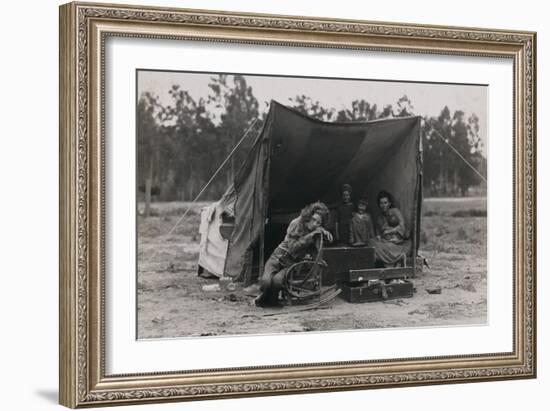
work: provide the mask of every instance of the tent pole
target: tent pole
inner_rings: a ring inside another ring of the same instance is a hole
[[[265,218],[263,215],[262,222],[262,226],[260,230],[259,259],[259,278],[263,277],[264,269],[265,253],[264,249],[265,241]]]
[[[263,203],[262,217],[260,233],[259,268],[259,278],[261,278],[264,272],[265,258],[265,232],[267,216],[268,204],[269,183],[270,179],[271,148],[271,134],[269,140],[267,144],[267,157],[266,168],[264,172],[264,179],[265,183],[264,188],[264,192],[262,193]],[[266,126],[270,127],[271,123]]]
[[[419,173],[417,168],[417,180],[415,190],[415,197],[413,219],[414,217],[413,226],[412,256],[413,278],[417,277],[416,276],[417,270],[417,252],[418,232],[419,204],[422,200],[421,201],[422,179],[422,173]],[[419,129],[417,167],[418,163],[423,164],[423,160],[422,156],[423,152],[422,141],[422,136]]]
[[[421,130],[419,130],[418,156],[419,168],[419,173],[417,170],[417,176],[416,199],[415,205],[414,236],[414,249],[413,272],[414,277],[416,277],[417,267],[417,262],[418,250],[420,238],[420,234],[418,231],[420,226],[421,214],[423,198],[423,165],[424,167],[423,158],[423,142]],[[423,259],[421,263],[421,269],[423,264]]]
[[[259,238],[259,244],[258,267],[258,280],[263,276],[264,269],[265,255],[264,244],[265,246],[265,222],[266,216],[265,207],[266,209],[265,202],[265,191],[261,193],[262,202],[263,207],[261,211],[261,216]],[[262,178],[266,178],[264,177],[265,170],[262,174]],[[252,273],[250,277],[250,280],[252,280]]]
[[[416,200],[414,207],[413,239],[412,250],[412,260],[413,274],[413,278],[417,277],[416,276],[416,272],[417,266],[416,268],[417,258],[417,231],[418,227],[417,223],[418,207],[418,200]],[[419,196],[418,184],[417,180],[415,191],[415,197]]]

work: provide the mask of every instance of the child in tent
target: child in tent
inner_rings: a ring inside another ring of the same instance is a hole
[[[350,234],[349,241],[352,246],[363,246],[367,244],[369,240],[375,237],[374,226],[370,215],[367,213],[368,203],[366,199],[360,199],[357,205],[357,211],[353,213],[349,230]]]
[[[343,245],[349,245],[350,237],[350,226],[354,208],[352,201],[352,187],[348,184],[344,184],[342,187],[342,203],[338,205],[337,211],[336,228],[336,232],[337,240],[338,244]]]

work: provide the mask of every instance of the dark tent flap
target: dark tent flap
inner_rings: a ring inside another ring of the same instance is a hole
[[[234,181],[235,193],[234,216],[235,220],[234,227],[229,243],[224,272],[226,276],[236,277],[240,275],[242,270],[249,262],[247,252],[254,241],[258,238],[260,231],[264,226],[267,196],[269,155],[271,136],[272,116],[269,114],[262,130]]]
[[[365,195],[369,202],[369,210],[375,222],[380,213],[377,203],[377,195],[382,190],[388,191],[394,198],[396,207],[400,209],[403,215],[408,233],[411,234],[415,227],[414,223],[415,215],[419,215],[420,211],[419,207],[421,164],[421,159],[419,150],[420,132],[420,123],[419,118],[408,131],[408,135],[400,140],[389,150],[385,152],[375,164],[373,172],[367,180]],[[420,230],[417,225],[416,230]]]
[[[345,183],[353,185],[354,200],[363,197],[368,198],[370,211],[375,219],[378,215],[376,196],[379,190],[384,189],[393,194],[404,216],[408,228],[412,228],[419,193],[418,184],[421,169],[419,147],[420,117],[410,117],[364,122],[343,122],[329,123],[310,118],[294,110],[272,101],[264,127],[234,183],[236,192],[235,215],[235,227],[229,245],[225,269],[226,275],[238,276],[246,264],[245,255],[264,227],[263,223],[268,214],[296,213],[307,204],[320,199],[332,207],[340,201],[341,186]]]
[[[270,214],[298,212],[304,205],[320,199],[330,206],[339,203],[342,184],[350,184],[353,188],[355,200],[364,196],[369,199],[371,213],[377,214],[376,194],[383,188],[393,194],[398,201],[409,227],[412,221],[412,214],[419,168],[419,145],[420,117],[412,117],[352,123],[330,123],[314,120],[283,106],[275,105],[271,139],[273,144],[270,170],[269,201]]]

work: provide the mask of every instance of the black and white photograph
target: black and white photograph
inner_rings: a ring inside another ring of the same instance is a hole
[[[136,74],[136,100],[137,338],[143,339],[358,330],[392,328],[479,325],[487,324],[487,85],[307,77],[137,69]]]
[[[2,410],[119,409],[133,411],[276,411],[289,410],[333,411],[345,407],[409,411],[544,410],[550,386],[549,346],[550,290],[550,212],[550,191],[545,183],[550,175],[549,100],[550,28],[544,3],[531,0],[506,5],[466,0],[451,5],[432,0],[386,2],[239,0],[6,1],[3,20],[2,111],[2,299]]]

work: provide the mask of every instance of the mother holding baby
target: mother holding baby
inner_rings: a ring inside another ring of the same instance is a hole
[[[386,267],[396,266],[399,262],[403,262],[410,248],[410,243],[407,239],[407,234],[404,219],[399,209],[395,205],[394,197],[388,192],[383,190],[377,194],[377,202],[380,212],[381,212],[376,222],[376,238],[370,240],[370,244],[375,250],[375,259]]]

